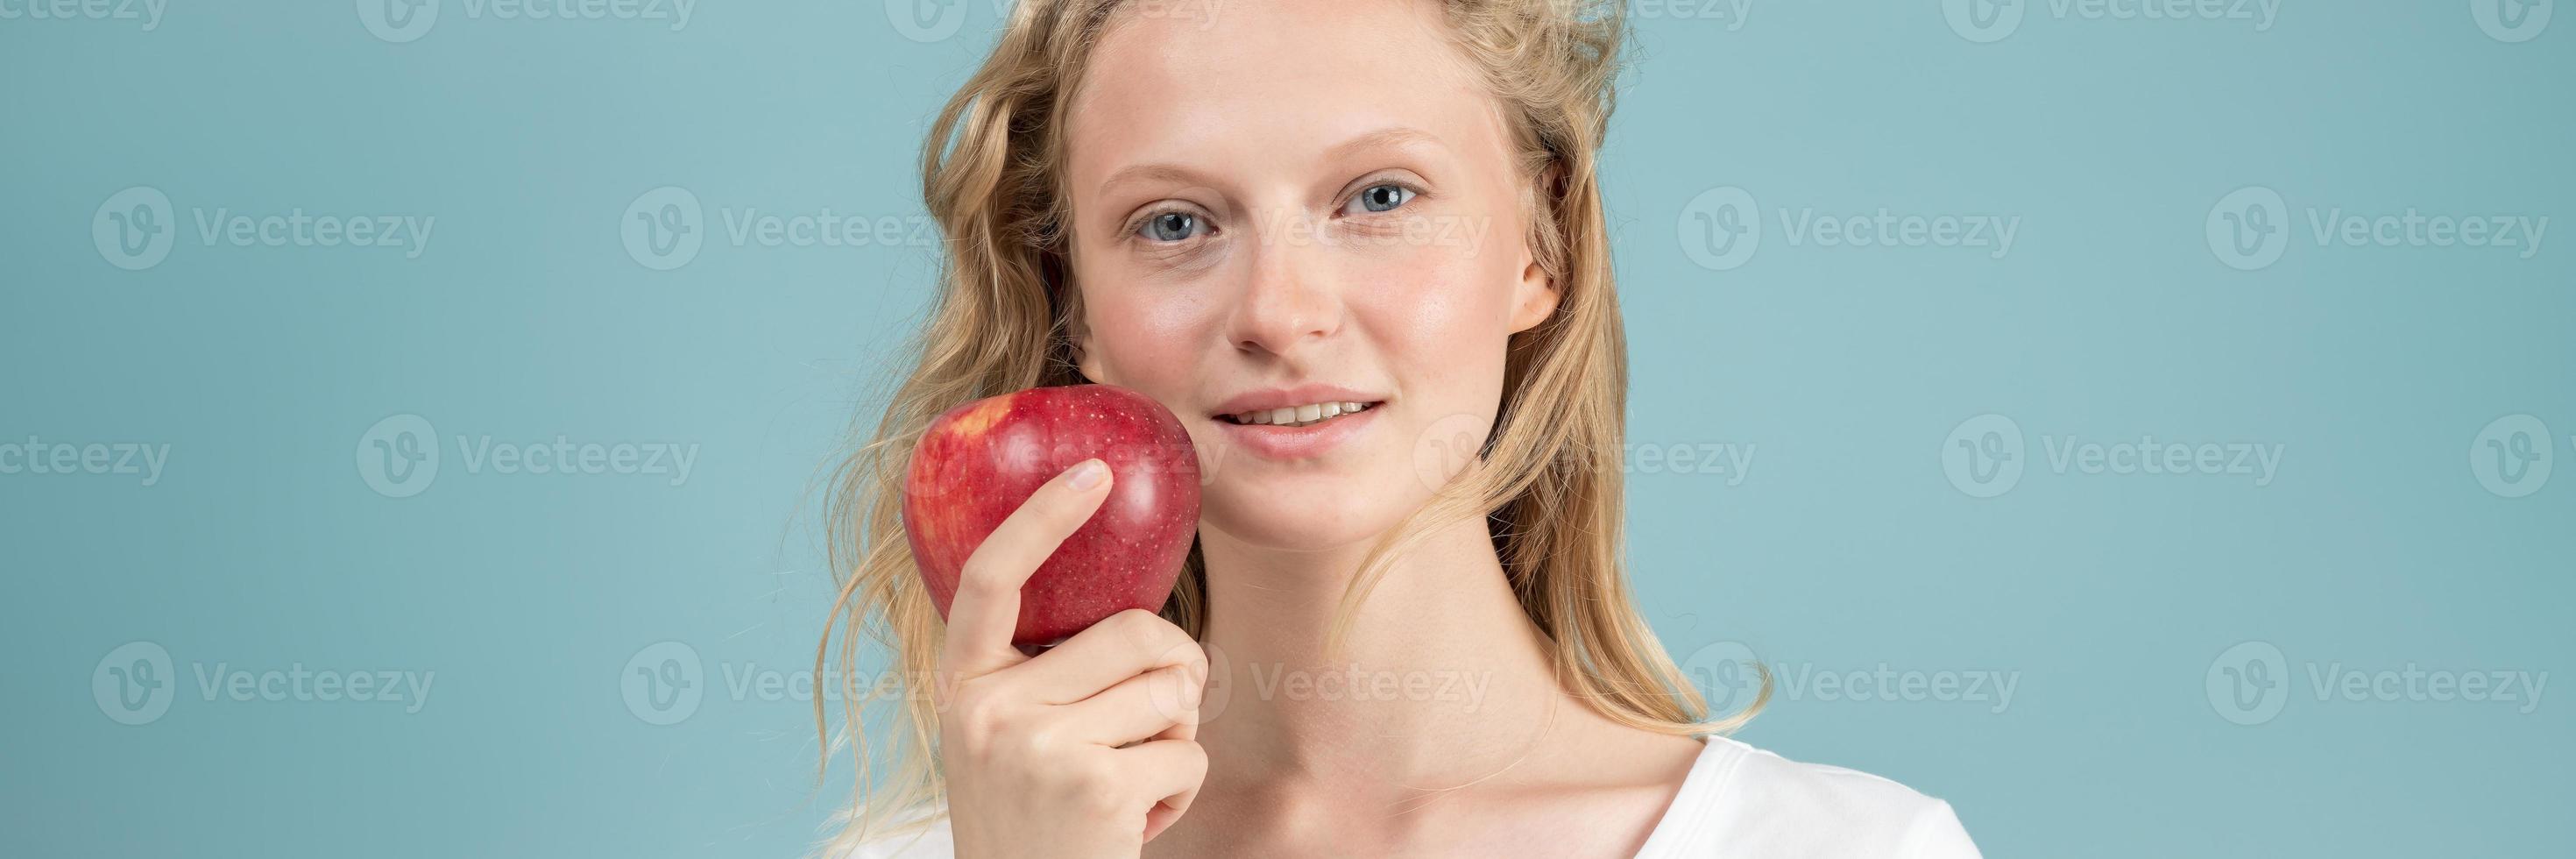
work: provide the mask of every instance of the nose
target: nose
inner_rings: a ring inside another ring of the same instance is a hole
[[[1336,289],[1323,272],[1327,270],[1318,242],[1311,240],[1313,231],[1278,226],[1291,219],[1275,219],[1271,229],[1263,229],[1253,250],[1249,277],[1231,322],[1230,338],[1238,349],[1284,355],[1306,342],[1323,340],[1337,333],[1343,321],[1344,309]]]

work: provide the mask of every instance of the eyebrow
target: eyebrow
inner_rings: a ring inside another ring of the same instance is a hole
[[[1417,128],[1402,126],[1392,126],[1371,131],[1333,146],[1326,150],[1326,161],[1338,161],[1369,150],[1417,144],[1443,145],[1437,136]],[[1122,168],[1101,183],[1098,187],[1105,192],[1126,184],[1159,183],[1202,185],[1213,184],[1199,174],[1181,166],[1166,164],[1142,164]]]
[[[1338,160],[1358,153],[1381,148],[1392,148],[1413,144],[1444,145],[1437,136],[1419,129],[1405,126],[1393,126],[1367,133],[1332,147],[1326,152],[1331,159]]]

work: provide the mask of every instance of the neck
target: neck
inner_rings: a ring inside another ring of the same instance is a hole
[[[1204,637],[1213,674],[1198,736],[1212,760],[1269,790],[1371,802],[1462,785],[1508,767],[1529,753],[1552,720],[1564,721],[1573,702],[1561,701],[1545,639],[1516,600],[1481,516],[1439,527],[1427,540],[1395,559],[1350,618],[1336,658],[1324,654],[1324,637],[1370,543],[1321,552],[1291,552],[1252,546],[1203,528],[1201,548],[1207,567],[1209,615]]]

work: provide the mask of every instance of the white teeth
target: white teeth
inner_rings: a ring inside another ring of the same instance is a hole
[[[1365,411],[1365,403],[1345,401],[1311,404],[1293,407],[1249,411],[1235,414],[1231,416],[1236,423],[1250,425],[1274,425],[1303,426],[1343,415]]]

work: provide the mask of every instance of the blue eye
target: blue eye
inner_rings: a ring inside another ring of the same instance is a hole
[[[1417,192],[1400,185],[1390,184],[1379,184],[1363,189],[1344,210],[1346,214],[1356,214],[1353,207],[1366,212],[1384,212],[1397,208],[1415,197]]]
[[[1138,234],[1152,241],[1163,242],[1176,242],[1188,239],[1199,231],[1199,222],[1193,214],[1175,211],[1162,213],[1151,216],[1138,228]]]

